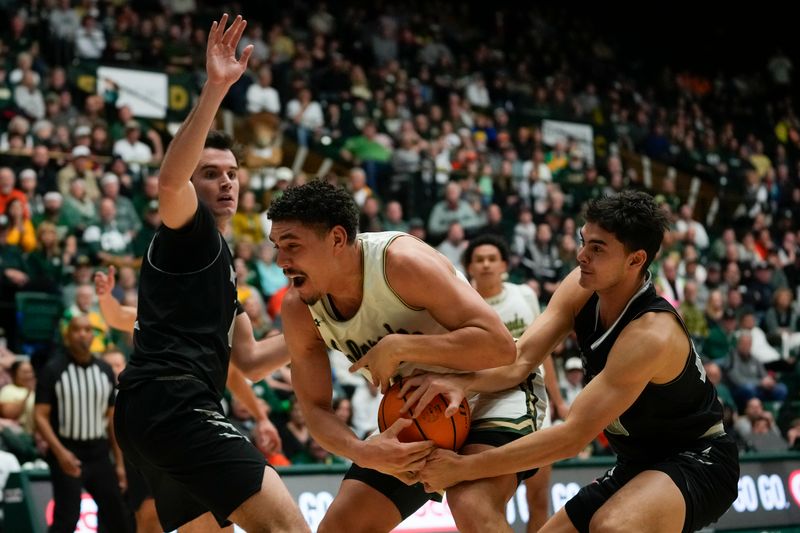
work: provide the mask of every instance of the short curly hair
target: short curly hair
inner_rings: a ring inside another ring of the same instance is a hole
[[[505,239],[497,235],[491,234],[484,234],[471,239],[462,256],[462,263],[465,268],[468,268],[472,260],[473,255],[477,247],[485,245],[490,245],[495,247],[498,251],[503,261],[507,263],[509,262],[510,252],[510,248]]]
[[[354,242],[358,231],[359,210],[352,196],[343,188],[334,186],[325,181],[313,180],[305,184],[287,188],[282,195],[271,204],[268,211],[268,218],[274,222],[283,221],[297,221],[305,225],[312,226],[323,232],[329,231],[336,226],[341,226],[345,229],[349,243]]]

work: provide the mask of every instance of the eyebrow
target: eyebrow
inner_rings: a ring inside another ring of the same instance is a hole
[[[205,164],[200,167],[201,172],[202,170],[211,169],[220,169],[227,168],[227,170],[238,170],[239,168],[237,165],[226,167],[220,165],[206,164]]]
[[[285,233],[278,237],[277,240],[273,239],[269,239],[276,243],[279,241],[283,241],[293,239],[299,239],[299,236],[296,235],[292,233]]]
[[[580,239],[586,244],[597,244],[607,246],[607,242],[601,239],[592,239],[588,241],[585,240],[584,235],[582,230],[579,231]]]

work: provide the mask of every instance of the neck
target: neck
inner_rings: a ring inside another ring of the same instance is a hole
[[[343,319],[352,318],[360,307],[363,297],[363,283],[364,275],[361,242],[357,240],[355,245],[348,249],[337,268],[330,270],[336,273],[337,280],[342,280],[328,291],[328,295]]]
[[[599,299],[600,319],[602,324],[606,327],[610,326],[622,313],[629,301],[639,290],[643,285],[645,281],[645,276],[637,276],[622,280],[620,283],[601,291],[596,291]]]
[[[487,299],[498,295],[502,292],[503,288],[503,283],[501,279],[500,281],[484,284],[476,284],[476,291],[480,294],[482,298]]]

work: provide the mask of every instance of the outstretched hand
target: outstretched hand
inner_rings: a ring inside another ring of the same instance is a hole
[[[224,14],[220,20],[213,23],[208,37],[206,60],[206,67],[209,83],[231,85],[237,81],[246,69],[249,58],[253,51],[254,45],[248,45],[243,51],[240,58],[236,60],[236,49],[247,23],[241,16],[237,16],[230,27],[226,29],[228,15]]]
[[[399,396],[407,399],[400,410],[401,415],[412,409],[412,416],[415,418],[422,414],[427,406],[437,395],[442,394],[447,401],[448,405],[445,411],[445,417],[451,417],[457,413],[461,403],[466,394],[466,386],[464,382],[465,375],[426,373],[410,377],[404,380]]]

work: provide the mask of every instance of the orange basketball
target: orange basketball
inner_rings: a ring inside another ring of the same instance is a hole
[[[458,410],[452,417],[444,416],[449,402],[440,393],[432,400],[421,414],[408,426],[399,433],[398,438],[401,442],[413,442],[425,440],[432,440],[438,447],[457,451],[463,444],[469,432],[471,419],[469,406],[466,399],[462,400]],[[379,407],[378,420],[379,428],[381,432],[392,425],[400,416],[399,411],[406,401],[404,397],[400,397],[399,392],[402,387],[402,379],[392,385],[385,394]],[[410,413],[406,413],[403,418],[410,418]]]

